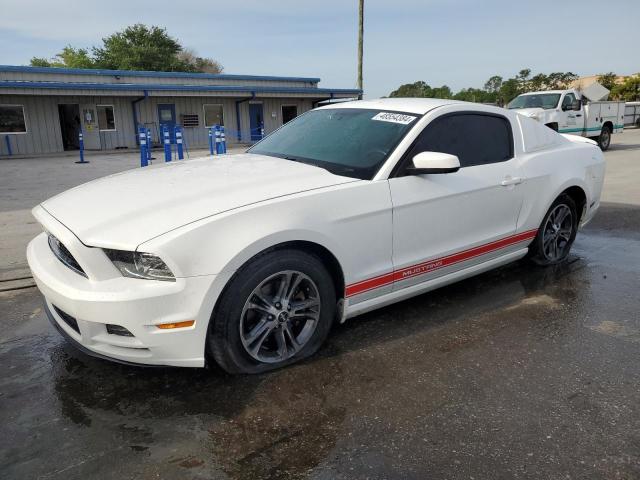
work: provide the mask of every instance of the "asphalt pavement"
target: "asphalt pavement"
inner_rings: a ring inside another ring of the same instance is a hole
[[[595,220],[578,235],[570,261],[556,268],[539,268],[522,261],[357,318],[335,329],[318,355],[301,364],[265,375],[232,377],[218,370],[128,367],[90,358],[66,344],[47,322],[37,290],[29,287],[0,293],[0,478],[85,479],[161,478],[166,479],[366,479],[487,479],[542,478],[640,479],[640,206],[634,186],[640,178],[640,131],[625,132],[625,147],[607,152],[608,176],[603,205]],[[27,201],[17,201],[2,211],[28,208]]]

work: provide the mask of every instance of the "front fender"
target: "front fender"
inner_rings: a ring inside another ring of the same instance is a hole
[[[254,256],[262,251],[281,243],[293,241],[305,241],[317,244],[330,251],[339,262],[347,282],[380,274],[391,269],[392,228],[390,192],[386,181],[364,181],[337,186],[321,191],[312,191],[271,200],[230,211],[189,224],[144,243],[137,249],[159,255],[178,276],[215,275],[236,270]]]

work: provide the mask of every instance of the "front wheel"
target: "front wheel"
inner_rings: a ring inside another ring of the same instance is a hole
[[[603,126],[600,134],[597,141],[599,146],[600,147],[602,151],[605,151],[609,148],[611,140],[611,133],[612,135],[611,129],[607,126]]]
[[[315,353],[327,337],[336,312],[336,294],[331,276],[318,258],[308,253],[296,250],[277,250],[257,257],[239,270],[223,293],[212,318],[207,340],[209,352],[220,366],[229,373],[258,373],[282,367],[294,363]]]
[[[578,219],[576,205],[572,198],[565,194],[561,194],[554,202],[546,214],[535,238],[530,248],[530,256],[533,261],[539,265],[553,265],[563,262],[568,256],[577,233]]]

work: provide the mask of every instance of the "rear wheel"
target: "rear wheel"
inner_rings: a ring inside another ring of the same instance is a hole
[[[597,140],[598,144],[602,151],[605,151],[610,147],[611,137],[612,132],[609,126],[603,126],[600,134]]]
[[[282,367],[294,363],[315,353],[327,337],[335,315],[336,297],[331,276],[317,257],[298,250],[278,250],[259,256],[243,267],[231,281],[221,298],[212,319],[208,336],[208,351],[223,369],[230,373],[258,373]]]
[[[545,216],[536,236],[530,248],[530,256],[532,260],[539,265],[551,265],[563,262],[568,256],[576,235],[578,222],[577,211],[575,203],[571,197],[564,193],[555,200]]]

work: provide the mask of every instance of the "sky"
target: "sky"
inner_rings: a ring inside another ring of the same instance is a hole
[[[583,76],[612,71],[622,75],[640,72],[640,46],[638,39],[640,0],[365,0],[364,65],[365,98],[383,97],[402,84],[422,80],[433,86],[447,85],[455,91],[467,87],[481,88],[488,78],[496,74],[508,79],[524,67],[534,72],[570,71]],[[224,73],[321,77],[322,87],[351,88],[356,87],[357,0],[234,0],[220,1],[184,0],[169,2],[162,0],[0,0],[0,64],[27,65],[32,56],[52,57],[68,43],[78,48],[99,45],[103,37],[134,23],[163,26],[185,46],[195,49],[199,55],[215,58],[224,65]]]

